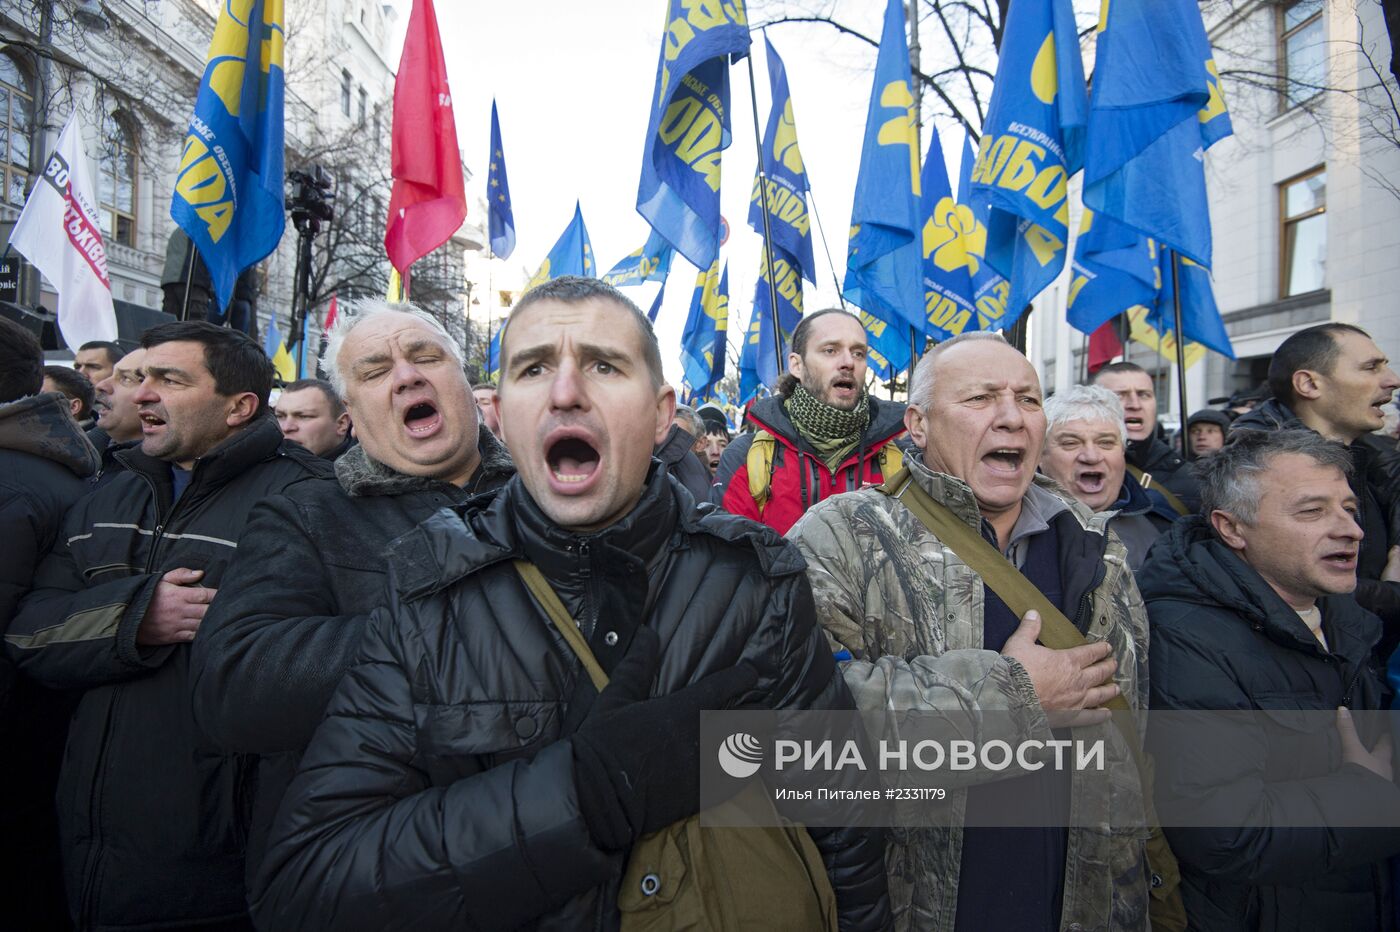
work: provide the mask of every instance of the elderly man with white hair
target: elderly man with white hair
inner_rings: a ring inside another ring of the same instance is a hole
[[[1099,385],[1079,385],[1050,397],[1044,405],[1047,429],[1040,469],[1094,513],[1107,513],[1110,527],[1127,548],[1129,563],[1134,571],[1140,568],[1152,544],[1176,517],[1164,504],[1157,504],[1126,469],[1127,432],[1122,405],[1115,393]]]
[[[972,332],[942,343],[920,359],[904,421],[917,451],[884,486],[836,496],[813,506],[788,533],[806,559],[818,616],[836,650],[850,653],[843,674],[862,711],[912,711],[1008,744],[1050,740],[1052,724],[1074,723],[1076,736],[1103,736],[1109,745],[1112,792],[1101,778],[1061,771],[973,770],[948,786],[944,828],[909,828],[895,836],[886,852],[891,898],[898,930],[1146,929],[1150,886],[1167,896],[1176,890],[1170,870],[1150,878],[1142,835],[1130,828],[1145,812],[1132,752],[1101,707],[1121,694],[1133,710],[1146,708],[1147,619],[1120,540],[1107,531],[1108,515],[1094,514],[1035,471],[1044,447],[1046,420],[1038,376],[1028,360],[997,333]],[[1057,611],[1053,618],[1011,609],[1032,586]],[[1078,645],[1054,650],[1037,642],[1044,635],[1074,625]]]
[[[509,455],[491,432],[480,428],[460,349],[437,320],[412,305],[361,301],[336,323],[322,365],[352,416],[360,443],[335,461],[335,478],[300,483],[291,493],[269,497],[253,509],[233,560],[193,647],[191,678],[196,720],[221,751],[261,757],[249,839],[248,870],[256,871],[272,816],[332,693],[352,659],[371,611],[387,602],[385,546],[439,510],[500,487],[514,472]]]

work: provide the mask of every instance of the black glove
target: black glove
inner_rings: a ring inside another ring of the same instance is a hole
[[[636,839],[699,812],[700,752],[699,741],[700,711],[721,708],[753,687],[758,678],[756,669],[746,661],[717,672],[673,694],[647,699],[657,663],[658,641],[654,631],[639,627],[627,652],[572,740],[576,789],[582,815],[597,844],[606,851],[630,847]]]

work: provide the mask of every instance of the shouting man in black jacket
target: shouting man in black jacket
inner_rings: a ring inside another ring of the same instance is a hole
[[[1158,714],[1147,733],[1155,754],[1159,812],[1181,867],[1183,896],[1192,928],[1198,932],[1245,932],[1249,930],[1377,930],[1390,927],[1385,858],[1400,851],[1400,790],[1393,782],[1389,734],[1377,739],[1375,723],[1350,713],[1383,708],[1380,682],[1367,662],[1381,625],[1352,598],[1361,532],[1345,449],[1308,431],[1286,430],[1272,433],[1247,432],[1201,462],[1205,514],[1178,521],[1157,541],[1138,576],[1151,623],[1151,709]]]
[[[619,292],[596,280],[564,277],[535,288],[517,304],[501,343],[500,419],[519,474],[490,500],[439,513],[394,544],[390,607],[372,614],[357,660],[335,693],[281,807],[253,899],[254,916],[269,929],[416,929],[617,928],[619,887],[628,852],[638,838],[698,812],[699,712],[740,704],[788,708],[854,708],[814,618],[810,592],[797,551],[768,530],[737,517],[695,510],[692,498],[650,455],[671,424],[675,391],[663,383],[656,339],[645,316]],[[889,923],[881,836],[853,830],[813,831],[837,895],[843,928],[885,928]],[[534,564],[580,628],[612,683],[599,699],[581,665],[523,581],[516,560]]]
[[[1114,392],[1122,404],[1128,439],[1126,454],[1128,471],[1162,510],[1179,516],[1194,513],[1200,506],[1199,489],[1183,458],[1158,435],[1157,404],[1153,379],[1140,365],[1128,362],[1106,364],[1093,376],[1092,383]]]
[[[274,371],[263,351],[244,334],[200,321],[155,326],[144,335],[144,379],[134,397],[142,419],[142,444],[115,453],[124,468],[70,508],[58,538],[35,572],[34,586],[5,634],[6,650],[22,671],[48,687],[85,690],[72,721],[57,796],[69,908],[79,929],[187,928],[244,930],[248,925],[243,879],[244,834],[242,812],[249,776],[244,760],[211,754],[197,737],[189,696],[189,647],[235,553],[237,539],[255,503],[329,468],[297,446],[286,445],[266,406]]]
[[[249,846],[249,869],[255,871],[273,815],[334,689],[354,658],[371,610],[386,603],[387,545],[435,512],[502,485],[513,472],[508,454],[490,431],[480,429],[460,350],[436,319],[411,306],[365,300],[341,319],[328,344],[325,367],[358,428],[361,442],[335,461],[335,477],[306,483],[262,501],[252,511],[221,595],[211,606],[192,653],[195,718],[221,751],[261,756]]]

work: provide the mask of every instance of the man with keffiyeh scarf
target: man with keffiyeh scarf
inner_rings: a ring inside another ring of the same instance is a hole
[[[788,373],[779,380],[777,395],[754,404],[749,416],[759,430],[741,436],[724,451],[709,499],[730,512],[757,520],[783,534],[815,503],[833,495],[879,483],[899,469],[903,459],[893,441],[904,432],[903,405],[871,398],[865,388],[868,349],[866,333],[858,317],[840,309],[827,309],[805,316],[794,332],[788,359]]]

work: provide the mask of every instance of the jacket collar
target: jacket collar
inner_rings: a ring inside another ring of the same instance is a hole
[[[269,413],[255,417],[247,426],[238,430],[195,461],[192,472],[191,488],[219,487],[246,472],[257,464],[278,454],[283,442],[281,432],[275,419]],[[114,458],[128,469],[142,474],[157,483],[157,487],[168,489],[171,483],[170,462],[147,456],[138,444],[115,451]]]
[[[692,451],[696,438],[678,424],[672,424],[666,438],[654,453],[655,458],[668,465],[674,465],[678,463],[688,454]]]
[[[96,472],[102,462],[96,450],[66,409],[66,399],[59,393],[45,393],[20,399],[0,406],[0,448],[27,453],[63,465],[80,478],[85,478]]]
[[[867,451],[876,450],[905,431],[903,419],[905,408],[892,401],[884,401],[871,397],[869,401],[870,409],[870,420],[860,444]],[[781,396],[771,396],[755,403],[748,415],[757,425],[771,434],[807,452],[816,453],[800,435],[788,415]]]
[[[410,476],[399,472],[369,456],[362,445],[358,444],[336,459],[334,467],[337,480],[349,497],[395,496],[421,491],[441,491],[456,499],[467,493],[498,487],[514,474],[513,462],[503,444],[487,428],[479,427],[477,446],[481,459],[465,490],[448,482],[428,477]]]

